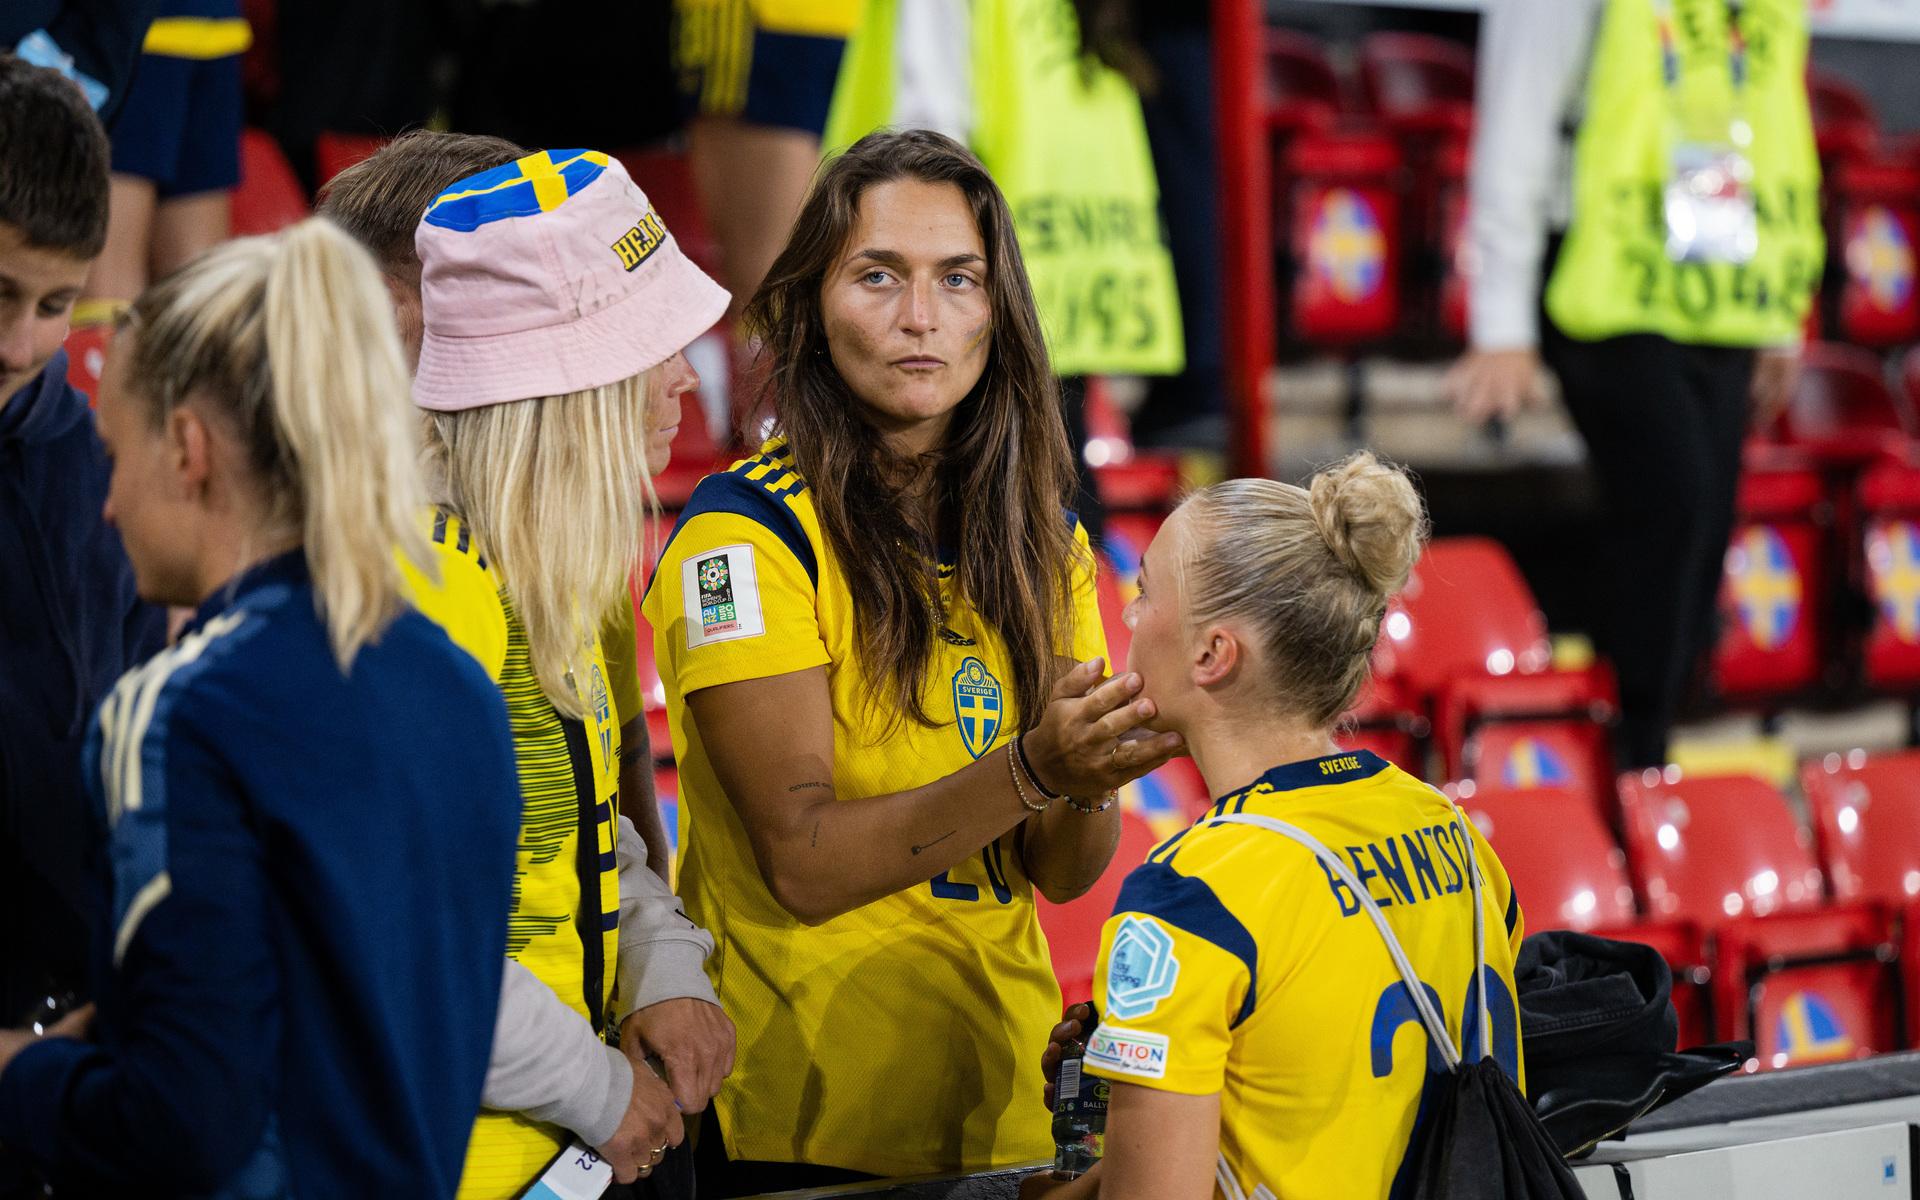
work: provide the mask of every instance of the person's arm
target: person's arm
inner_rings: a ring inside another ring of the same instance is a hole
[[[669,879],[672,867],[672,849],[658,805],[653,768],[653,754],[646,720],[643,712],[621,726],[621,751],[618,782],[619,813],[628,820],[642,843],[644,865],[664,884]]]
[[[650,1162],[652,1149],[679,1136],[681,1123],[671,1090],[651,1071],[600,1040],[586,1021],[521,964],[507,959],[493,1045],[482,1096],[483,1108],[511,1112],[568,1130],[614,1165],[618,1177],[627,1181]]]
[[[615,1012],[621,1047],[638,1070],[649,1056],[660,1060],[676,1102],[686,1114],[703,1110],[734,1066],[735,1032],[704,972],[704,962],[713,945],[712,936],[688,918],[679,899],[643,862],[645,849],[629,821],[621,819],[616,844],[621,896]]]
[[[826,669],[815,668],[704,688],[686,699],[720,783],[744,824],[760,872],[775,900],[802,922],[814,925],[925,881],[957,865],[1034,815],[1020,800],[1010,768],[1008,743],[960,770],[918,788],[877,796],[840,799],[833,781],[834,726]],[[1136,703],[1138,677],[1124,677],[1093,688],[1101,663],[1082,663],[1061,680],[1038,725],[1026,735],[1028,759],[1054,789],[1096,797],[1160,765],[1182,745],[1177,735],[1163,734],[1124,743],[1110,754],[1115,739],[1147,720]]]
[[[1591,51],[1598,0],[1564,0],[1546,5],[1529,0],[1492,0],[1483,16],[1478,48],[1474,136],[1469,173],[1468,230],[1470,351],[1449,375],[1447,386],[1463,416],[1474,422],[1495,415],[1509,415],[1546,395],[1538,357],[1537,313],[1550,204],[1561,147],[1561,127]]]
[[[633,1082],[632,1069],[623,1056],[596,1037],[590,1025],[522,964],[508,958],[505,962],[495,1034],[482,1096],[482,1108],[518,1113],[571,1130],[590,1145],[599,1145],[612,1135],[627,1105]]]
[[[631,594],[624,592],[601,623],[600,635],[607,671],[607,688],[620,724],[620,760],[618,770],[618,811],[630,821],[645,845],[646,866],[664,880],[670,879],[672,851],[657,804],[653,771],[653,751],[645,718],[645,697],[638,670],[639,622]]]
[[[282,1038],[280,978],[269,918],[272,907],[264,854],[250,810],[213,738],[195,731],[181,705],[163,730],[149,727],[131,747],[108,734],[101,758],[153,765],[142,778],[147,804],[123,810],[113,836],[117,860],[130,865],[152,855],[150,872],[118,881],[136,893],[117,896],[111,1044],[48,1037],[19,1049],[0,1076],[0,1140],[77,1192],[141,1187],[167,1192],[211,1192],[227,1181],[256,1149],[276,1100],[278,1057],[262,1050]]]
[[[1019,1200],[1208,1200],[1214,1193],[1219,1142],[1220,1094],[1188,1095],[1115,1082],[1112,1087],[1106,1123],[1105,1155],[1093,1169],[1072,1182],[1055,1181],[1043,1172],[1023,1181]]]
[[[1055,803],[1048,812],[1028,822],[1021,843],[1022,861],[1029,878],[1049,901],[1062,904],[1087,893],[1111,862],[1119,840],[1121,814],[1116,800],[1111,807],[1096,813],[1079,811],[1064,801]],[[1075,557],[1071,575],[1072,614],[1071,657],[1060,659],[1055,666],[1064,676],[1075,662],[1108,658],[1108,649],[1094,578],[1101,565],[1092,550],[1084,527],[1074,518]],[[1098,808],[1105,796],[1074,797],[1082,807]],[[1053,786],[1043,767],[1034,764],[1042,783]]]

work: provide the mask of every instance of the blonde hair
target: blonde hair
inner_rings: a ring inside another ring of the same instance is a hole
[[[584,707],[569,674],[582,665],[601,620],[624,593],[647,531],[647,515],[658,508],[646,454],[648,398],[656,371],[650,370],[610,385],[564,395],[502,403],[463,411],[426,414],[428,470],[449,506],[469,524],[526,630],[533,669],[544,694],[564,716],[584,718]]]
[[[1404,585],[1426,539],[1428,526],[1422,501],[1405,472],[1362,451],[1316,474],[1305,488],[1263,479],[1235,479],[1203,489],[1182,503],[1190,534],[1182,567],[1189,626],[1227,618],[1250,626],[1263,657],[1263,671],[1281,705],[1316,728],[1331,726],[1350,707],[1364,682],[1389,599]]]
[[[225,242],[146,290],[122,318],[134,344],[129,376],[151,405],[155,426],[189,399],[223,420],[245,451],[272,529],[301,532],[318,611],[342,671],[406,606],[396,549],[437,579],[418,517],[426,498],[419,477],[409,381],[385,288],[370,255],[347,235],[322,219],[308,219],[277,234]]]

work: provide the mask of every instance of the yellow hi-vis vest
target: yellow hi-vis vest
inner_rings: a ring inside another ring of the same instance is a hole
[[[1175,374],[1184,366],[1184,342],[1172,264],[1159,216],[1159,191],[1136,92],[1118,73],[1081,58],[1075,17],[1067,0],[975,0],[971,5],[972,148],[997,181],[1013,212],[1021,250],[1038,306],[1056,374]],[[868,0],[860,24],[848,43],[823,143],[830,155],[892,121],[895,110],[897,0]]]
[[[1669,87],[1663,67],[1659,0],[1608,0],[1593,53],[1585,112],[1574,150],[1573,217],[1546,295],[1549,316],[1566,333],[1583,341],[1646,332],[1689,344],[1753,346],[1794,342],[1803,326],[1823,262],[1818,166],[1804,81],[1807,39],[1805,0],[1743,0],[1737,21],[1747,49],[1745,87],[1734,87],[1728,0],[1671,0],[1670,27],[1678,62],[1677,81]],[[1753,129],[1749,155],[1758,232],[1757,252],[1748,264],[1675,263],[1667,254],[1663,198],[1673,141],[1680,127],[1711,128],[1721,114],[1743,116]]]

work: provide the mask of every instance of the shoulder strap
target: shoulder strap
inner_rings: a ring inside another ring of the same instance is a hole
[[[1312,835],[1294,825],[1261,814],[1239,813],[1211,817],[1206,824],[1233,823],[1254,825],[1289,838],[1312,852],[1325,868],[1350,889],[1380,935],[1429,1035],[1449,1070],[1457,1068],[1463,1056],[1448,1034],[1443,1017],[1435,1008],[1399,942],[1377,904],[1346,863]],[[1483,1006],[1479,1021],[1480,1043],[1478,1058],[1490,1054],[1489,1022],[1481,994],[1481,978],[1484,955],[1480,884],[1469,830],[1461,829],[1466,860],[1463,868],[1469,880],[1474,911],[1475,966],[1468,993],[1472,1002]],[[1459,812],[1456,808],[1455,828],[1462,826]]]

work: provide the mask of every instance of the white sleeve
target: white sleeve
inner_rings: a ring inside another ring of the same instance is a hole
[[[897,87],[892,123],[903,127],[929,129],[948,135],[964,145],[969,144],[973,125],[970,72],[970,6],[967,0],[912,0],[897,6],[895,52]]]
[[[635,1010],[669,999],[692,998],[718,1005],[718,998],[704,972],[704,963],[714,944],[712,936],[689,919],[679,899],[646,864],[646,847],[629,820],[623,816],[618,819],[616,854],[620,896],[618,954],[616,966],[615,1029]]]
[[[484,1108],[518,1113],[571,1130],[590,1146],[600,1146],[613,1136],[629,1105],[633,1084],[632,1068],[623,1052],[601,1040],[586,1021],[525,967],[509,958],[506,963],[495,1035],[482,1097]]]
[[[1565,181],[1554,178],[1562,165],[1561,126],[1577,104],[1603,0],[1487,0],[1479,35],[1474,131],[1469,180],[1469,225],[1467,233],[1471,342],[1475,349],[1510,349],[1537,345],[1537,309],[1551,200]]]

